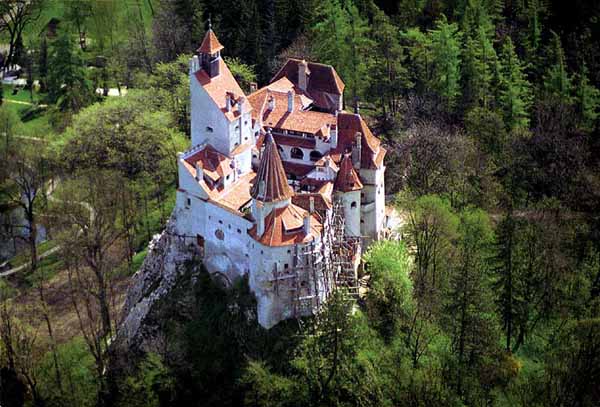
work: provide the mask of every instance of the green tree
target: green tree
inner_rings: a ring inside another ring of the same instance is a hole
[[[544,77],[544,89],[547,92],[558,101],[565,105],[570,105],[572,101],[572,86],[571,79],[567,71],[566,62],[564,53],[559,36],[553,31],[549,48],[549,65]]]
[[[371,322],[383,338],[389,341],[393,339],[401,323],[407,321],[413,310],[412,291],[412,282],[410,278],[410,264],[407,250],[404,243],[396,241],[380,241],[371,246],[364,256],[365,267],[370,276],[370,287],[366,300],[367,314]]]
[[[257,76],[254,70],[254,66],[247,65],[242,62],[239,58],[226,58],[226,62],[228,67],[235,78],[245,92],[250,93],[250,85],[255,82],[256,84]]]
[[[576,75],[575,88],[575,105],[579,120],[580,126],[584,129],[590,131],[594,129],[598,116],[600,113],[600,91],[589,82],[587,67],[583,65],[580,73]]]
[[[459,395],[465,396],[466,392],[465,384],[473,369],[482,365],[485,356],[495,340],[493,315],[491,313],[491,301],[488,284],[489,270],[487,259],[489,255],[493,237],[490,221],[486,214],[480,210],[467,210],[461,214],[459,229],[459,237],[457,243],[457,257],[451,275],[446,307],[447,327],[452,339],[451,347],[456,360],[452,375],[454,384]]]
[[[472,107],[480,106],[486,108],[488,107],[493,99],[493,73],[494,67],[497,62],[497,56],[491,41],[486,33],[484,27],[477,29],[473,37],[467,37],[465,45],[463,76],[464,88],[463,96],[467,106]]]
[[[316,55],[321,62],[333,65],[348,86],[345,94],[350,94],[352,99],[362,95],[362,89],[368,82],[369,75],[367,70],[368,52],[371,48],[372,41],[369,37],[369,27],[352,0],[329,0],[322,2],[316,13],[316,21],[311,30]]]
[[[503,113],[505,122],[508,128],[512,130],[519,128],[526,129],[529,125],[529,110],[532,100],[530,85],[526,78],[520,61],[516,53],[510,37],[507,37],[503,45],[500,58],[501,62],[500,77],[500,84],[499,105]]]
[[[67,32],[63,31],[53,43],[48,60],[48,81],[49,99],[51,103],[56,103],[59,109],[64,112],[76,112],[89,104],[93,99],[93,91],[88,80],[86,79],[85,66],[79,51],[74,49],[70,36]]]
[[[461,63],[461,41],[462,35],[456,23],[448,23],[445,16],[436,22],[436,27],[428,33],[431,39],[431,50],[433,70],[432,73],[431,88],[444,103],[445,107],[449,111],[453,110],[461,93],[460,84],[461,73],[460,69]]]
[[[458,219],[452,210],[448,201],[434,195],[425,195],[409,203],[409,221],[407,227],[409,241],[416,247],[415,260],[415,268],[413,278],[415,286],[415,295],[419,302],[430,304],[433,309],[440,305],[441,298],[440,293],[445,289],[448,269],[448,265],[445,260],[450,257],[452,242],[456,237],[458,224]]]
[[[377,9],[373,22],[374,27],[373,34],[375,45],[372,57],[369,61],[369,70],[371,74],[368,89],[369,100],[379,104],[382,108],[384,117],[393,117],[399,113],[401,97],[412,85],[409,80],[407,71],[404,65],[404,50],[400,43],[398,28],[392,24],[389,18],[381,11]]]

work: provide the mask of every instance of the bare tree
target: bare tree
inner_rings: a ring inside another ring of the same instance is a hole
[[[77,316],[80,330],[90,352],[94,359],[99,386],[99,405],[108,391],[105,375],[107,364],[106,351],[114,330],[113,319],[115,306],[113,284],[117,267],[124,263],[128,253],[126,240],[128,224],[121,219],[124,214],[122,200],[131,200],[124,180],[115,173],[110,171],[93,170],[78,175],[74,180],[63,182],[54,201],[52,211],[62,225],[59,240],[67,267],[70,299]]]
[[[13,155],[7,164],[8,183],[7,188],[3,188],[0,193],[10,206],[21,209],[24,221],[10,225],[10,230],[16,231],[15,237],[24,241],[28,244],[30,252],[30,265],[32,273],[37,269],[38,257],[37,249],[38,231],[38,219],[37,212],[39,199],[45,194],[45,185],[48,175],[48,166],[46,158],[38,145],[34,146],[25,146],[14,151]]]
[[[13,64],[16,51],[17,51],[17,45],[22,39],[22,34],[25,27],[39,18],[41,13],[43,0],[3,0],[0,4],[0,32],[7,32],[9,40],[9,49],[5,65],[5,69]]]

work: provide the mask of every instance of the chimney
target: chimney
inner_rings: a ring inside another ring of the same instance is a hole
[[[361,154],[362,150],[361,145],[361,140],[362,136],[360,132],[355,133],[355,143],[352,150],[352,159],[353,165],[356,170],[360,169],[361,159]]]
[[[275,100],[273,96],[269,96],[268,101],[267,110],[273,111],[275,108]]]
[[[315,208],[314,201],[314,197],[311,196],[309,199],[309,212],[310,214],[314,213]]]
[[[250,85],[250,92],[253,93],[253,92],[257,91],[257,83],[255,82],[251,82]]]
[[[200,164],[200,161],[197,161],[195,166],[196,170],[196,179],[197,181],[201,181],[203,178],[203,170]]]
[[[288,104],[287,111],[291,113],[294,109],[294,94],[292,90],[289,90],[287,94],[288,100]]]
[[[226,94],[226,111],[229,112],[231,111],[231,100],[232,96],[228,91]]]
[[[299,87],[302,91],[306,91],[308,83],[308,76],[309,72],[307,62],[303,59],[298,65],[298,85]]]
[[[310,233],[311,223],[311,217],[312,217],[311,213],[307,213],[305,217],[304,216],[303,227],[305,235]]]
[[[245,100],[244,96],[241,96],[238,101],[238,107],[240,115],[241,116],[244,112],[245,104]]]
[[[338,136],[337,127],[332,126],[330,129],[330,140],[331,148],[336,148],[338,143]]]
[[[356,115],[360,115],[360,103],[358,98],[355,98],[355,101],[354,112]]]
[[[257,205],[259,204],[255,204],[256,210],[255,216],[257,224],[257,235],[261,237],[264,233],[265,229],[263,212],[262,208]]]

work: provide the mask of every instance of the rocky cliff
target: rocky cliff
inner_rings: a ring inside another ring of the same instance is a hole
[[[170,219],[165,230],[159,235],[155,235],[148,248],[148,253],[142,266],[132,278],[123,309],[115,343],[116,347],[124,348],[129,352],[143,352],[154,351],[160,346],[161,336],[161,325],[164,323],[162,309],[167,301],[171,307],[173,303],[181,305],[183,313],[188,306],[193,306],[187,299],[193,298],[194,283],[200,271],[200,263],[193,245],[175,234],[172,226],[174,222]],[[177,295],[172,294],[177,288]]]

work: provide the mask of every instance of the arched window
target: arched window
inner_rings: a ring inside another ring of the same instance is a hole
[[[351,208],[356,208],[357,206],[357,202],[355,201],[354,200],[351,204]]]
[[[318,151],[314,150],[310,152],[310,161],[316,162],[317,161],[322,158],[322,154]]]
[[[281,158],[283,159],[285,158],[285,154],[283,148],[279,145],[277,145],[278,150]]]
[[[291,150],[291,158],[296,159],[302,159],[304,158],[304,154],[300,148],[294,147]]]

